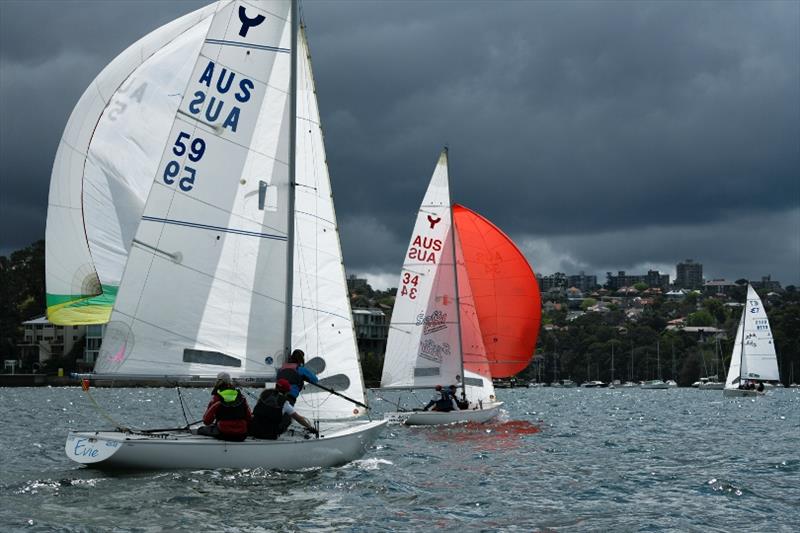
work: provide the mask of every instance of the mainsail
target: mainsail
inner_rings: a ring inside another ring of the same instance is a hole
[[[254,4],[223,0],[151,33],[129,49],[98,76],[101,81],[127,56],[148,57],[138,68],[133,66],[118,93],[134,95],[135,105],[117,98],[95,112],[97,122],[84,173],[70,174],[54,171],[51,187],[59,188],[70,179],[85,192],[71,215],[83,218],[86,228],[52,224],[52,243],[48,287],[55,287],[67,269],[80,262],[84,289],[63,291],[70,298],[51,298],[50,319],[62,323],[108,323],[131,246],[151,257],[183,262],[184,253],[177,244],[172,252],[135,237],[140,224],[167,224],[187,238],[176,237],[185,247],[203,230],[222,237],[199,277],[217,276],[216,288],[197,285],[190,274],[185,285],[163,292],[156,288],[148,304],[170,294],[181,308],[190,294],[193,307],[205,316],[191,318],[181,311],[183,325],[170,323],[169,317],[143,310],[144,322],[158,325],[132,336],[127,321],[114,319],[106,337],[98,371],[131,374],[208,374],[221,365],[235,374],[250,375],[273,371],[284,359],[284,350],[255,341],[267,333],[276,339],[284,323],[270,319],[267,330],[258,325],[264,315],[272,316],[285,297],[278,294],[287,274],[282,264],[286,257],[288,199],[289,113],[288,19],[279,31],[282,44],[245,42],[236,27],[233,40],[209,31],[216,12],[216,23],[228,16],[234,26],[240,11]],[[364,395],[315,90],[305,31],[298,31],[296,98],[296,179],[293,242],[292,346],[307,351],[309,367],[322,376],[322,384],[365,404]],[[186,179],[175,190],[165,186],[186,156],[196,177],[201,165],[191,148],[208,150],[207,139],[182,136],[195,121],[239,146],[250,146],[241,170],[215,163],[210,172],[225,179],[226,187],[238,179],[240,191],[229,208],[213,203],[229,194],[217,189],[211,202],[174,202],[197,194],[183,189],[195,186]],[[220,48],[239,49],[246,59],[254,79],[267,81],[266,100],[251,134],[242,130],[247,120],[242,110],[255,108],[249,84],[242,72],[217,60],[208,72],[209,61]],[[362,413],[346,401],[308,386],[298,406],[303,412],[326,418],[339,418]],[[261,239],[277,239],[277,247],[261,242],[258,252],[232,240],[258,234]],[[126,355],[136,340],[154,339],[155,345],[141,346],[150,356]],[[266,13],[283,13],[287,2],[260,2]],[[131,291],[143,290],[131,280],[141,275],[138,256],[130,264]],[[171,366],[163,366],[162,354],[164,344],[176,344]],[[260,62],[244,45],[277,57]],[[80,238],[87,243],[85,247],[66,250],[61,244]],[[167,266],[162,279],[171,279],[176,270],[155,260],[157,273]],[[161,339],[165,326],[186,341]],[[175,153],[183,144],[189,152],[180,163]],[[197,344],[182,355],[180,346],[193,339]],[[153,203],[145,213],[145,201],[154,186]],[[169,201],[169,218],[156,206]],[[249,330],[230,330],[234,320],[238,327],[251,323]],[[225,283],[244,291],[245,295],[225,289]],[[245,352],[256,352],[247,369]],[[55,219],[60,209],[51,205],[49,216]],[[90,87],[83,99],[95,96]],[[238,225],[235,216],[242,216],[244,225]],[[264,294],[270,303],[257,303]],[[281,134],[270,131],[279,124]],[[123,299],[120,310],[130,305]],[[226,267],[224,258],[234,258]]]
[[[292,35],[289,4],[281,2],[232,2],[219,4],[178,108],[130,251],[111,319],[107,327],[96,368],[97,372],[160,375],[189,374],[212,375],[224,368],[232,375],[271,374],[285,352],[286,305],[289,199],[291,44]]]
[[[61,325],[98,324],[108,322],[122,273],[167,136],[194,62],[217,6],[211,5],[184,16],[150,33],[129,47],[102,71],[87,89],[74,109],[63,133],[54,162],[50,186],[46,236],[47,313],[49,321]]]
[[[726,389],[737,389],[742,380],[775,381],[780,379],[778,370],[776,353],[770,326],[762,301],[752,286],[748,285],[746,304],[743,309],[742,317],[738,327],[725,386]]]
[[[539,289],[534,273],[526,259],[509,237],[487,219],[463,206],[455,204],[453,212],[456,227],[465,258],[465,262],[487,358],[494,378],[510,377],[525,369],[534,355],[541,319],[541,302]]]
[[[462,361],[458,346],[456,306],[456,291],[451,224],[451,212],[446,151],[441,153],[419,211],[404,262],[392,315],[381,383],[381,387],[422,386],[456,383],[462,372]]]

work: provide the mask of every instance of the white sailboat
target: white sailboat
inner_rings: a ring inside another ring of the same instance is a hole
[[[447,149],[440,155],[420,209],[405,258],[391,321],[381,381],[381,390],[433,389],[437,385],[457,385],[471,405],[468,409],[445,412],[423,410],[388,414],[389,418],[401,420],[408,425],[432,425],[467,421],[484,422],[497,415],[503,403],[496,399],[483,341],[460,245],[453,221],[453,209],[450,198]]]
[[[48,294],[67,296],[47,311],[63,320],[101,322],[109,301],[114,303],[95,371],[118,379],[133,376],[172,380],[209,378],[224,370],[240,382],[272,380],[292,346],[303,348],[309,355],[307,365],[317,371],[322,385],[338,394],[307,386],[296,405],[301,413],[320,422],[320,438],[287,437],[277,441],[225,442],[183,431],[151,432],[123,430],[70,432],[64,451],[77,463],[126,468],[230,468],[253,467],[292,469],[342,464],[359,457],[378,435],[386,422],[351,420],[363,414],[366,401],[357,354],[309,55],[304,32],[298,27],[296,3],[283,0],[244,1],[223,0],[153,32],[134,45],[108,68],[120,87],[146,64],[154,77],[172,64],[161,60],[176,42],[189,41],[178,55],[190,66],[178,92],[177,105],[157,109],[160,147],[141,212],[97,208],[94,215],[117,221],[134,219],[135,231],[128,241],[118,235],[116,259],[125,263],[117,291],[103,281],[101,264],[69,259],[72,252],[88,252],[111,241],[92,242],[89,229],[92,215],[77,202],[93,182],[75,163],[64,172],[57,155],[51,186],[51,208],[59,203],[61,193],[69,189],[70,208],[63,213],[88,226],[82,245],[73,250],[56,244],[48,253]],[[88,132],[80,150],[68,157],[89,162],[93,145],[114,141],[91,136],[93,118],[96,132],[113,111],[113,97],[95,105],[95,115],[73,113],[65,131]],[[48,242],[59,235],[60,207],[48,214]],[[58,283],[87,274],[83,279],[102,281],[82,284],[76,293]],[[98,181],[111,191],[117,178],[104,170]],[[69,258],[53,274],[49,269],[63,256]],[[115,146],[123,163],[127,145]],[[138,111],[129,121],[143,128]],[[139,159],[152,164],[152,149]],[[95,314],[81,313],[81,307],[95,308]],[[82,262],[69,279],[69,269]],[[109,79],[106,70],[97,79]],[[75,234],[73,225],[62,228]]]
[[[660,343],[661,342],[657,341],[657,372],[659,376],[659,379],[651,380],[646,381],[639,386],[643,389],[648,389],[663,390],[671,388],[670,385],[661,378],[660,355]]]
[[[776,352],[767,315],[762,302],[755,290],[748,284],[746,301],[737,331],[723,393],[725,397],[757,396],[764,393],[755,389],[744,389],[746,382],[757,383],[777,382],[780,378],[778,369]]]

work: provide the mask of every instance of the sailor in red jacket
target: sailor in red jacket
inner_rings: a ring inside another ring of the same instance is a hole
[[[218,382],[212,395],[212,399],[203,417],[203,421],[206,426],[198,428],[198,434],[212,436],[221,440],[234,441],[244,441],[248,434],[248,425],[253,416],[243,393],[234,387],[229,376],[222,372],[218,377]]]

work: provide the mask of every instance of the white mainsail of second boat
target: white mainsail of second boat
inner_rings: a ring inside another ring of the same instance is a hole
[[[163,376],[176,375],[214,375],[222,369],[235,377],[273,376],[293,343],[304,346],[324,383],[364,405],[363,383],[357,357],[311,69],[304,33],[296,28],[295,3],[277,1],[223,1],[217,5],[173,121],[132,245],[96,367],[99,373]],[[376,437],[384,422],[366,422],[342,428],[322,427],[326,438],[295,442],[245,441],[232,455],[215,449],[232,445],[182,433],[158,440],[140,436],[134,446],[126,445],[130,438],[119,432],[94,433],[98,454],[86,456],[85,434],[69,434],[66,453],[77,462],[139,467],[240,467],[296,468],[337,464],[356,458]],[[312,392],[297,402],[301,411],[317,419],[351,418],[364,412],[341,398]]]
[[[463,391],[473,408],[461,411],[443,412],[414,412],[400,417],[408,424],[435,424],[469,420],[484,421],[495,415],[501,404],[495,401],[494,390],[485,357],[485,351],[457,233],[453,222],[449,186],[447,150],[440,155],[420,209],[405,258],[393,311],[381,382],[382,389],[425,388],[432,389],[437,385],[455,385]]]

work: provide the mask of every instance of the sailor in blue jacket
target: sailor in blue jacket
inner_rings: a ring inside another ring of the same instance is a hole
[[[293,406],[296,402],[297,398],[302,390],[306,381],[316,385],[319,380],[315,373],[304,366],[305,359],[305,355],[303,351],[299,349],[295,349],[291,354],[287,362],[279,370],[275,379],[286,379],[290,384],[289,401]]]

